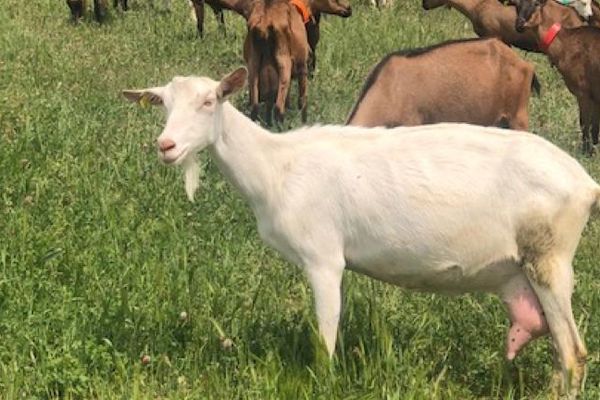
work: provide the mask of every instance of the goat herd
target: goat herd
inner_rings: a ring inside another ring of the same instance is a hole
[[[303,268],[313,289],[320,334],[330,355],[334,352],[341,305],[341,276],[346,268],[392,284],[419,290],[455,293],[479,291],[497,294],[506,305],[511,323],[506,340],[506,357],[512,360],[527,342],[550,333],[555,351],[554,391],[575,398],[583,385],[587,353],[572,312],[571,299],[574,284],[572,261],[583,230],[594,209],[600,211],[600,188],[575,159],[541,137],[521,131],[528,128],[527,104],[532,89],[540,89],[532,66],[518,57],[505,43],[547,54],[579,102],[584,151],[591,152],[598,139],[600,108],[600,30],[594,26],[600,17],[594,3],[579,4],[573,9],[550,1],[522,0],[515,6],[501,4],[495,0],[423,0],[426,10],[447,4],[469,17],[478,35],[501,38],[453,41],[428,48],[388,55],[372,70],[348,119],[348,126],[313,126],[275,136],[234,108],[226,99],[249,83],[252,119],[256,118],[259,99],[267,103],[267,123],[274,105],[276,119],[283,118],[292,77],[298,79],[301,111],[305,120],[307,73],[314,65],[320,12],[350,16],[350,5],[333,0],[256,0],[242,7],[249,26],[244,51],[247,64],[217,81],[204,77],[175,77],[168,85],[122,92],[128,100],[164,106],[168,114],[165,126],[157,141],[159,156],[164,163],[183,166],[186,192],[191,201],[199,184],[200,170],[195,154],[207,148],[224,175],[251,205],[262,239],[291,262]]]

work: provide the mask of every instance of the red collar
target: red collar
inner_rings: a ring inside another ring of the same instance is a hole
[[[544,36],[539,46],[540,48],[543,52],[547,52],[547,51],[554,40],[561,29],[562,27],[560,23],[554,23],[549,29],[545,35]]]
[[[291,4],[295,7],[301,16],[304,24],[306,24],[310,21],[311,15],[310,11],[302,0],[289,0]]]

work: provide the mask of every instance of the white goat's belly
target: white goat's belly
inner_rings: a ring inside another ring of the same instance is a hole
[[[353,271],[402,287],[422,291],[439,292],[453,294],[469,292],[486,292],[497,293],[501,292],[504,285],[512,278],[523,273],[519,263],[517,255],[510,251],[501,253],[489,254],[487,258],[477,260],[467,257],[460,259],[438,257],[434,254],[424,255],[419,255],[399,249],[387,250],[372,252],[368,255],[360,254],[346,258],[347,268]]]

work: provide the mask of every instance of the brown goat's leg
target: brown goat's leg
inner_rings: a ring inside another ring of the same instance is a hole
[[[124,11],[128,11],[127,0],[113,0],[113,7],[116,9],[118,9],[120,3],[121,9]]]
[[[216,7],[212,5],[210,5],[214,12],[216,18],[219,25],[220,29],[222,29],[225,34],[226,32],[225,23],[223,9],[219,7]]]
[[[286,110],[292,109],[291,108],[291,101],[290,97],[291,95],[291,91],[288,91],[288,93],[286,99],[285,106],[286,104]]]
[[[204,0],[192,0],[192,2],[194,9],[196,17],[197,27],[197,32],[199,37],[202,38],[203,36],[204,11]]]
[[[314,21],[309,22],[306,26],[307,37],[310,50],[309,52],[308,65],[308,73],[310,78],[314,77],[314,72],[316,68],[317,57],[316,56],[316,47],[318,43],[320,36],[320,29],[319,24],[320,18],[320,14],[316,14]]]
[[[80,19],[82,18],[85,4],[84,5],[84,0],[67,0],[67,5],[69,6],[71,13],[72,18],[74,22],[76,22]]]
[[[279,123],[283,122],[283,118],[285,111],[285,104],[290,85],[290,81],[292,70],[292,62],[288,54],[283,56],[279,55],[276,56],[279,78],[276,102],[275,103],[275,117],[277,122]]]
[[[592,122],[593,102],[586,98],[578,98],[579,107],[580,115],[579,119],[580,121],[580,126],[582,134],[582,152],[586,154],[590,154],[592,150],[590,137],[592,128],[591,123]]]
[[[100,23],[103,22],[106,16],[106,0],[94,0],[94,13],[96,21]]]
[[[297,67],[298,81],[298,106],[301,111],[302,122],[306,124],[307,118],[307,82],[308,80],[307,67],[306,63],[303,63]]]
[[[248,62],[249,84],[249,98],[251,111],[250,116],[252,120],[256,120],[258,117],[259,89],[259,76],[258,71],[259,67],[259,63],[258,54],[257,56],[253,50],[251,53],[253,55]]]
[[[599,144],[600,122],[600,103],[598,103],[594,105],[592,112],[592,120],[591,129],[592,143],[595,147]]]
[[[273,120],[273,116],[274,100],[275,100],[273,96],[269,96],[269,97],[266,102],[265,115],[265,122],[268,126],[272,126]]]

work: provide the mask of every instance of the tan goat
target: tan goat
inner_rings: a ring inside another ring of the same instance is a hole
[[[518,32],[515,28],[515,22],[517,18],[517,12],[515,6],[505,6],[497,0],[423,0],[423,8],[429,10],[445,5],[455,8],[470,20],[477,35],[481,37],[497,37],[507,44],[529,51],[540,52],[537,46],[537,38],[534,32]],[[581,26],[585,23],[574,9],[553,2],[547,9],[553,14],[557,20],[562,20],[564,27],[574,27]]]
[[[571,93],[576,96],[579,105],[580,125],[582,132],[582,150],[587,153],[593,152],[593,146],[599,144],[600,113],[600,29],[588,26],[569,29],[561,26],[549,11],[553,1],[541,2],[534,0],[522,0],[520,5],[519,18],[517,27],[535,33],[540,42],[540,46],[546,53],[551,63],[557,67]]]
[[[310,49],[310,54],[308,64],[310,72],[314,70],[316,65],[316,47],[320,38],[320,24],[321,14],[329,14],[338,16],[345,18],[351,16],[352,12],[351,6],[347,0],[290,0],[302,17],[306,30],[307,37]],[[252,7],[252,0],[189,0],[194,9],[197,26],[198,35],[203,38],[204,12],[204,3],[208,4],[213,10],[218,20],[225,30],[223,11],[225,9],[231,10],[244,17],[247,21]]]
[[[299,97],[298,101],[303,123],[307,118],[307,63],[309,55],[309,46],[302,16],[287,0],[260,0],[254,2],[248,21],[248,32],[244,45],[244,58],[248,66],[251,118],[255,120],[258,116],[259,101],[266,101],[266,123],[270,125],[272,121],[272,110],[275,105],[275,117],[278,122],[282,122],[292,77],[298,80]]]
[[[483,39],[471,39],[445,42],[432,47],[388,54],[370,73],[346,124],[371,127],[380,126],[418,125],[442,122],[464,122],[486,126],[498,126],[521,130],[528,129],[528,103],[532,87],[539,92],[539,85],[532,65],[522,59],[504,43],[495,38]]]

